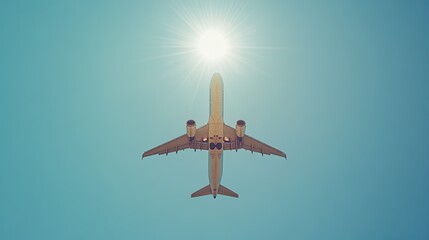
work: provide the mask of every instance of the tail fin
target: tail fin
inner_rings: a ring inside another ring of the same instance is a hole
[[[240,196],[238,194],[229,189],[222,185],[220,185],[218,190],[218,194],[237,198]]]
[[[222,185],[219,185],[219,190],[218,188],[217,193],[214,194],[214,197],[216,197],[216,194],[224,195],[226,196],[238,198],[239,196],[238,194],[227,188]],[[191,194],[191,198],[199,197],[202,196],[209,195],[213,194],[211,189],[210,185],[208,185]]]
[[[211,185],[208,185],[204,187],[193,193],[192,192],[191,198],[203,196],[207,195],[211,195],[212,193],[210,186]]]

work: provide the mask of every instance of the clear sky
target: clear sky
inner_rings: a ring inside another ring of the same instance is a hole
[[[1,1],[0,9],[0,239],[429,239],[429,4],[425,1],[246,1],[229,8],[227,2],[213,2],[210,7],[204,6],[209,2],[130,1],[27,1]],[[219,68],[225,87],[225,121],[232,126],[238,118],[246,121],[248,134],[287,152],[288,160],[272,156],[262,156],[248,152],[225,152],[222,184],[240,194],[240,198],[213,197],[190,198],[191,193],[208,184],[206,152],[186,151],[166,156],[156,156],[141,160],[142,152],[184,133],[186,120],[194,119],[199,127],[208,121],[209,81],[213,70],[194,63],[191,54],[182,54],[181,44],[195,37],[189,29],[195,20],[204,26],[207,12],[217,21],[237,23],[236,33],[244,47],[236,51],[236,57]],[[187,25],[186,16],[194,16]]]

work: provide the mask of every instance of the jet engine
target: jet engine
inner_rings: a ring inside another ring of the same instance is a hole
[[[245,121],[243,120],[238,120],[236,124],[236,133],[238,141],[242,141],[243,136],[244,138],[246,126],[245,124]]]
[[[196,124],[194,120],[188,120],[186,124],[186,126],[187,136],[189,137],[189,141],[192,142],[194,139],[196,132]]]

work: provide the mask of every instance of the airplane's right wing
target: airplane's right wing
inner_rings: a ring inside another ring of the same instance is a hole
[[[252,153],[255,152],[261,153],[262,155],[266,154],[267,155],[273,154],[278,156],[287,158],[285,153],[260,141],[245,134],[241,141],[238,141],[237,137],[236,136],[236,130],[233,128],[225,124],[224,131],[224,136],[228,137],[230,139],[229,143],[224,143],[224,149],[227,150],[234,150],[243,149],[251,151]]]
[[[157,154],[161,155],[162,154],[166,154],[173,152],[178,152],[178,151],[190,148],[195,150],[199,149],[200,150],[208,150],[207,138],[208,136],[208,125],[204,125],[196,130],[196,133],[193,141],[189,143],[189,137],[185,134],[174,139],[170,141],[156,147],[143,153],[142,158]]]

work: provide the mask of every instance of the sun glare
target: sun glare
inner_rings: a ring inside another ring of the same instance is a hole
[[[198,39],[196,45],[196,49],[203,59],[210,61],[218,61],[223,59],[228,53],[230,47],[228,41],[225,36],[221,31],[215,30],[208,30],[202,34]]]
[[[192,78],[202,79],[203,75],[210,76],[214,72],[220,72],[224,73],[229,72],[242,73],[242,67],[248,67],[252,69],[256,69],[254,62],[257,47],[255,47],[255,40],[258,35],[254,27],[245,23],[249,20],[249,16],[243,14],[245,5],[245,1],[191,1],[185,5],[180,3],[171,7],[175,13],[165,27],[171,35],[162,38],[162,44],[169,52],[165,55],[160,57],[167,57],[174,60],[174,66],[178,66],[184,69],[187,73],[185,80],[192,75],[200,75]]]

